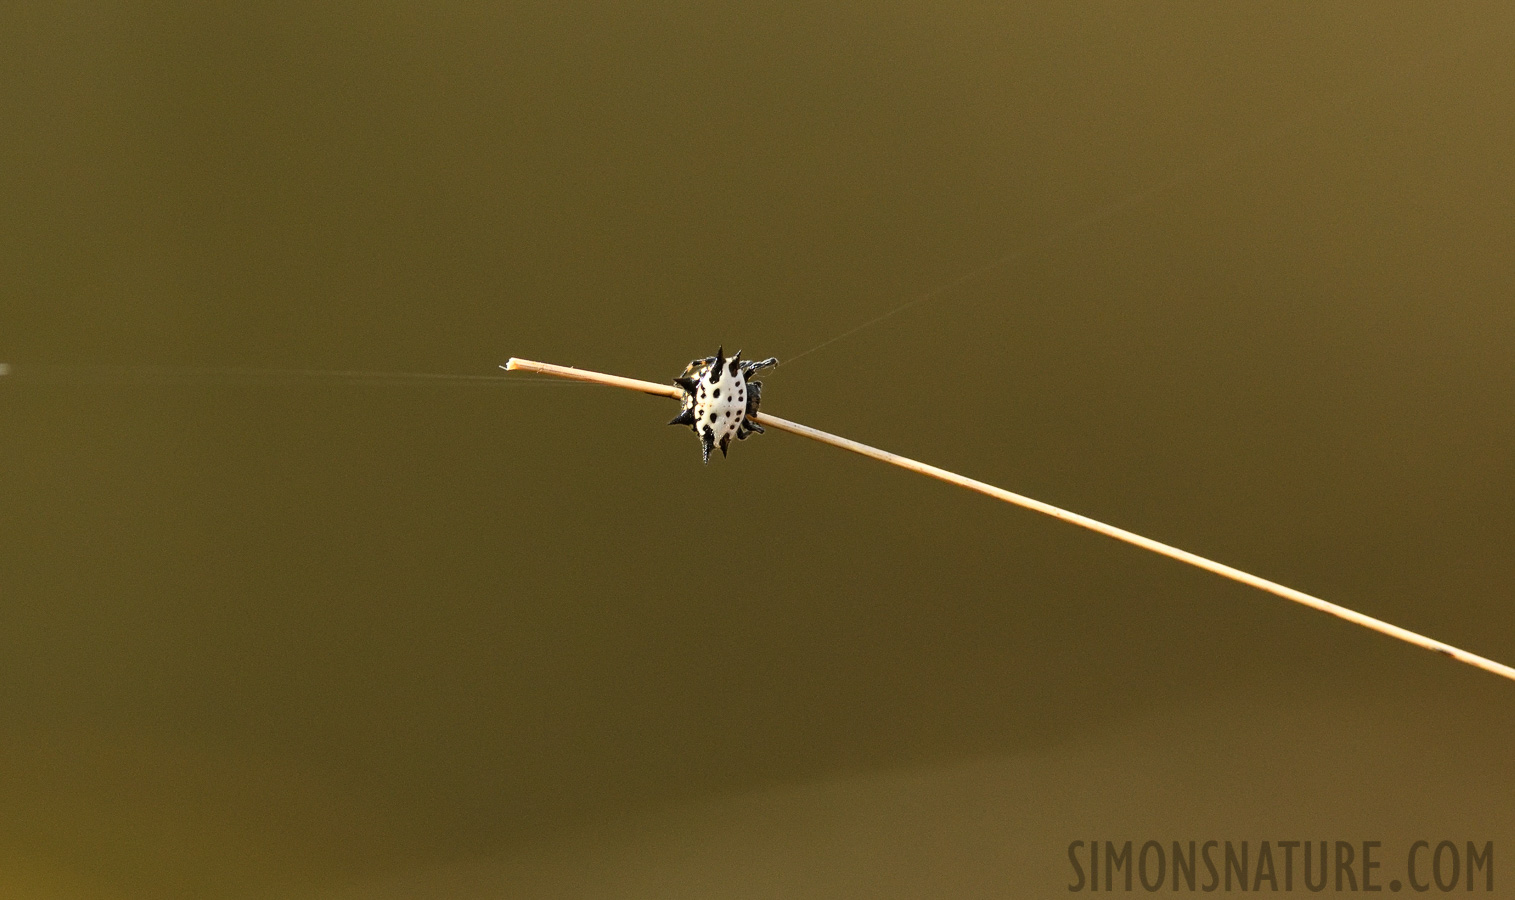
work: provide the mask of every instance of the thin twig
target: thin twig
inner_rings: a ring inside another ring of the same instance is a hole
[[[624,388],[677,399],[684,393],[681,389],[671,384],[661,384],[574,368],[515,358],[511,358],[506,365],[499,367],[507,371],[527,371],[539,374],[551,375],[574,380]]]
[[[755,420],[765,427],[772,427],[863,455],[1065,521],[1258,589],[1509,679],[1515,681],[1514,668],[1409,630],[1198,555],[1134,533],[986,483],[772,415],[759,412]],[[514,358],[501,368],[534,372],[629,389],[678,399],[684,392],[678,387]]]

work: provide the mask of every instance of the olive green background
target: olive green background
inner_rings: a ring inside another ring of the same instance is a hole
[[[706,466],[670,402],[608,389],[510,382],[494,367],[515,355],[664,381],[717,347],[789,359],[932,290],[932,297],[767,376],[764,409],[1061,504],[1503,660],[1515,662],[1515,61],[1511,4],[759,3],[117,4],[9,4],[0,15],[0,317],[0,662],[0,897],[1022,897],[1067,895],[1069,840],[1382,840],[1385,883],[1413,839],[1495,840],[1500,886],[1515,878],[1515,684],[1082,531],[781,433],[751,439]],[[501,375],[500,382],[357,381],[270,373],[281,369]]]

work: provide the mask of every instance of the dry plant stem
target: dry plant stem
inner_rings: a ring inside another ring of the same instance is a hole
[[[764,426],[782,430],[872,458],[1044,514],[1185,563],[1300,604],[1515,681],[1515,668],[1246,572],[1111,525],[949,471],[765,413],[758,413],[756,420]],[[525,360],[512,359],[502,368],[547,374],[641,391],[677,399],[683,394],[677,387]]]
[[[515,358],[511,358],[506,365],[499,367],[507,371],[524,371],[633,390],[677,399],[683,395],[682,389],[670,384],[661,384],[574,368]]]

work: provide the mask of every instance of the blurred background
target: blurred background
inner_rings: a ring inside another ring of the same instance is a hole
[[[1515,684],[1086,532],[781,433],[756,437],[706,467],[669,401],[592,387],[508,382],[495,367],[514,355],[662,381],[719,346],[788,360],[932,290],[925,301],[768,374],[764,409],[1105,519],[1503,661],[1515,661],[1515,302],[1515,8],[1507,3],[759,3],[114,4],[81,0],[0,9],[0,461],[0,895],[20,897],[997,897],[1066,894],[1070,840],[1382,840],[1386,883],[1413,839],[1494,841],[1501,862],[1515,849]],[[501,374],[498,382],[353,381],[272,370]]]

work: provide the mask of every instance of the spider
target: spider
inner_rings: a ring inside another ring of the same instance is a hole
[[[707,464],[712,450],[718,446],[724,457],[733,436],[742,441],[751,433],[763,433],[764,429],[754,420],[760,404],[761,382],[749,380],[752,375],[763,368],[778,365],[774,357],[759,362],[741,361],[739,350],[728,362],[721,347],[715,356],[693,360],[674,382],[684,391],[681,413],[668,424],[690,426],[701,439],[704,460]]]

